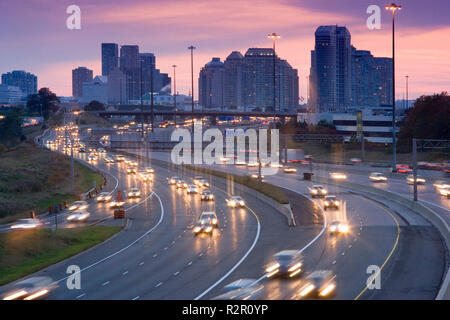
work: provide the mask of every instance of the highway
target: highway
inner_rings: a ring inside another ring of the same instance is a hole
[[[276,252],[288,249],[301,250],[305,257],[304,266],[305,274],[318,269],[331,269],[336,275],[337,289],[334,299],[435,299],[445,270],[445,249],[436,231],[428,222],[411,212],[376,201],[333,185],[327,186],[330,194],[336,194],[343,202],[342,209],[323,211],[321,199],[311,200],[307,193],[311,183],[298,179],[298,175],[290,175],[280,171],[277,175],[265,177],[267,181],[285,188],[292,205],[298,226],[289,228],[285,218],[274,204],[242,186],[213,176],[206,177],[210,182],[216,198],[213,204],[202,203],[198,195],[190,195],[167,184],[167,177],[177,176],[191,180],[196,173],[154,159],[163,159],[168,155],[154,152],[143,166],[151,165],[156,170],[153,183],[143,183],[134,175],[127,174],[123,163],[106,164],[102,154],[93,165],[109,177],[106,191],[113,193],[137,186],[143,193],[139,200],[126,200],[126,228],[106,242],[74,257],[47,268],[35,274],[51,276],[59,285],[48,298],[81,300],[102,299],[210,299],[220,294],[223,286],[239,278],[252,278],[264,286],[260,299],[299,299],[298,292],[303,283],[303,277],[289,279],[267,278],[264,269]],[[192,227],[203,210],[215,209],[219,219],[219,228],[210,236],[193,237]],[[91,215],[86,224],[99,223],[110,225],[122,225],[125,221],[112,219],[112,210],[92,201],[89,206]],[[366,289],[367,268],[372,265],[381,267],[381,289],[373,290]],[[67,268],[70,264],[81,267],[81,289],[67,289]],[[327,228],[329,223],[337,219],[346,221],[352,226],[348,236],[331,236]],[[233,209],[226,206],[225,200],[230,194],[243,196],[247,208]],[[247,173],[247,168],[217,165],[216,169],[242,174]],[[59,216],[61,227],[73,227],[73,223],[64,223],[64,213]],[[0,294],[11,289],[13,283],[0,288]],[[83,161],[87,160],[87,154],[76,153],[76,157]]]

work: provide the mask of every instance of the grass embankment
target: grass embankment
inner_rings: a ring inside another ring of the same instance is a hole
[[[107,120],[101,117],[99,117],[94,114],[87,112],[82,112],[77,120],[77,124],[80,125],[96,125],[102,127],[112,127],[115,125],[114,124]]]
[[[48,229],[26,230],[0,234],[0,286],[35,272],[36,272],[48,266],[68,258],[89,248],[104,241],[121,230],[121,227],[115,226],[89,226],[70,229],[62,229],[55,231]]]
[[[232,174],[200,167],[193,166],[189,165],[183,165],[187,168],[191,170],[223,178],[227,180],[233,179],[237,183],[241,184],[258,192],[266,196],[271,198],[281,204],[288,204],[289,200],[284,193],[280,188],[274,185],[264,182],[260,182],[255,179],[248,176],[240,176]]]
[[[0,153],[0,223],[10,222],[22,217],[27,217],[31,209],[39,214],[48,210],[49,205],[61,203],[65,201],[70,202],[76,200],[79,194],[84,193],[93,186],[94,182],[99,186],[103,181],[100,175],[75,161],[74,165],[75,183],[75,194],[71,194],[70,175],[70,159],[59,154],[38,148],[31,141],[27,141],[6,152]]]

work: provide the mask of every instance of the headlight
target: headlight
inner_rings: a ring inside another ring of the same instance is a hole
[[[243,206],[245,205],[244,201],[240,201],[239,203],[242,207]]]
[[[335,201],[335,205],[338,206],[339,205],[339,201]]]
[[[328,200],[327,202],[326,200],[324,203],[325,206],[328,206],[329,204]]]
[[[331,293],[334,289],[335,288],[335,284],[329,284],[329,285],[325,287],[325,288],[321,290],[319,294],[321,295],[319,296],[326,296]]]
[[[198,227],[196,227],[192,230],[196,233],[199,232],[201,228],[197,226]]]
[[[213,224],[217,224],[217,219],[213,219],[212,222]]]
[[[280,267],[280,264],[279,263],[275,263],[273,264],[267,268],[266,267],[266,272],[270,273],[271,272],[272,272]]]
[[[75,216],[71,215],[67,217],[67,220],[71,221],[71,220],[75,219]]]
[[[344,233],[348,232],[349,228],[348,225],[340,225],[339,227],[339,231]]]
[[[212,231],[212,227],[210,226],[206,228],[205,232],[211,232]]]
[[[312,193],[317,194],[318,191],[314,189],[313,191],[312,189]]]
[[[326,194],[327,192],[328,191],[323,189],[321,190],[322,194]]]
[[[231,206],[235,206],[236,205],[235,201],[231,201],[229,202]]]
[[[313,284],[309,284],[300,291],[300,295],[303,297],[307,295],[313,290],[314,290],[315,286]]]
[[[14,300],[27,294],[28,293],[24,290],[20,290],[20,291],[14,293],[10,295],[3,298],[3,300]]]
[[[69,210],[74,210],[78,207],[74,206],[71,206],[70,205]]]
[[[48,293],[48,289],[45,289],[41,290],[25,298],[24,300],[32,300],[44,295]]]
[[[300,268],[302,264],[303,263],[299,262],[297,263],[288,269],[289,273],[290,272],[294,271]]]

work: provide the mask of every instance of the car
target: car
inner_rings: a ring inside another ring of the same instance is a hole
[[[145,170],[147,173],[152,174],[154,173],[154,169],[150,167],[146,167]]]
[[[105,162],[108,163],[114,163],[114,159],[112,157],[106,156],[104,159]]]
[[[286,173],[296,173],[297,171],[297,169],[293,167],[289,166],[285,166],[287,167],[284,167],[283,171]]]
[[[239,279],[225,286],[224,287],[218,296],[212,298],[212,300],[257,300],[261,295],[264,287],[265,286],[261,284],[255,279]]]
[[[213,226],[209,221],[205,220],[199,220],[195,225],[193,228],[193,232],[195,236],[199,235],[204,233],[209,235],[212,236],[213,231],[214,227]]]
[[[371,174],[370,172],[369,179],[373,182],[385,182],[387,181],[387,177],[383,174],[378,172],[372,172]]]
[[[352,164],[359,164],[363,161],[361,159],[357,158],[351,158],[350,161]]]
[[[187,194],[197,194],[199,190],[198,191],[198,187],[193,184],[191,184],[187,186],[186,191]]]
[[[210,183],[205,180],[206,179],[202,179],[199,181],[198,182],[197,186],[203,188],[208,188],[210,187]]]
[[[205,211],[204,213],[203,211],[200,217],[200,220],[205,220],[209,221],[216,229],[218,226],[218,219],[216,213],[211,211]]]
[[[349,225],[345,222],[340,220],[336,220],[330,223],[329,228],[330,234],[345,234],[349,232]]]
[[[450,187],[450,182],[449,182],[442,180],[436,180],[433,184],[434,187],[439,190],[439,189],[444,188]]]
[[[109,208],[113,209],[122,208],[125,203],[124,201],[123,201],[114,200],[109,203]]]
[[[45,276],[38,277],[32,277],[18,282],[14,285],[14,289],[11,290],[1,299],[6,300],[33,300],[45,297],[54,289],[57,287],[57,282],[53,281],[52,278]]]
[[[201,194],[201,200],[204,201],[210,201],[214,200],[214,194],[208,189],[204,190],[203,190]]]
[[[412,168],[411,170],[408,165],[404,164],[398,164],[397,163],[396,168],[397,173],[410,173],[412,172]],[[392,168],[391,171],[392,172],[393,172]]]
[[[182,181],[181,179],[177,181],[176,184],[176,188],[179,189],[186,189],[188,186],[187,182],[183,180]]]
[[[116,155],[116,162],[123,162],[125,161],[125,157],[122,155]]]
[[[129,166],[126,170],[127,174],[135,174],[137,173],[137,169],[135,167]]]
[[[444,197],[450,198],[450,186],[445,186],[443,187],[438,189],[438,191],[441,196],[446,196]]]
[[[265,270],[268,278],[275,276],[287,276],[290,278],[294,277],[298,275],[302,272],[303,258],[303,254],[298,250],[284,250],[279,252],[273,256],[273,261],[267,265]]]
[[[88,162],[95,162],[97,159],[98,158],[94,155],[90,154],[88,157]]]
[[[134,160],[130,160],[128,164],[129,166],[136,167],[138,166],[138,162]]]
[[[98,151],[98,153],[102,153],[102,154],[106,153],[106,150],[103,148],[99,148]]]
[[[337,172],[332,172],[331,171],[330,176],[333,180],[345,180],[347,179],[347,175],[343,173]]]
[[[241,207],[245,207],[245,203],[243,199],[239,196],[233,196],[228,199],[226,199],[226,202],[228,206],[232,208]]]
[[[335,195],[326,195],[323,204],[324,210],[326,210],[330,208],[339,209],[340,203],[340,202],[336,197]]]
[[[77,201],[68,206],[69,211],[82,210],[87,209],[88,207],[88,203],[85,201]]]
[[[417,185],[418,184],[422,184],[426,183],[426,179],[422,177],[417,175],[416,178],[416,179],[414,179],[414,175],[410,174],[412,175],[408,175],[406,179],[407,183],[412,185],[413,183],[414,185],[414,180],[416,180]]]
[[[130,188],[127,192],[128,199],[129,198],[137,198],[141,197],[141,193],[139,189],[135,187],[134,188]]]
[[[90,213],[84,210],[75,210],[75,211],[68,215],[66,219],[69,221],[79,222],[81,221],[85,221],[90,215]]]
[[[312,160],[313,158],[313,156],[311,155],[306,155],[305,154],[304,159],[308,160]]]
[[[283,165],[280,163],[272,163],[271,162],[270,167],[275,168],[283,168]]]
[[[180,178],[176,176],[172,176],[172,177],[167,179],[170,186],[171,185],[176,185],[177,183],[180,179]]]
[[[252,174],[251,173],[250,178],[259,180],[264,181],[264,175],[261,175],[261,176],[258,174]]]
[[[10,226],[11,229],[19,229],[17,230],[24,229],[32,229],[39,228],[43,226],[42,222],[38,219],[34,218],[28,218],[26,219],[20,219]]]
[[[312,198],[319,197],[325,197],[327,194],[327,190],[321,185],[313,185],[310,189],[309,187],[309,192]]]
[[[335,274],[330,270],[318,270],[309,274],[305,279],[304,284],[300,288],[298,292],[295,296],[303,298],[314,296],[315,297],[327,297],[333,295],[335,292],[336,287]]]
[[[145,172],[146,173],[142,173],[138,176],[140,176],[141,181],[146,182],[151,182],[153,181],[153,177],[152,175]]]
[[[101,192],[101,193],[97,195],[96,200],[99,202],[107,202],[111,200],[112,199],[112,195],[110,193],[106,192]]]
[[[83,147],[81,147],[77,150],[81,153],[86,153],[86,149]]]
[[[204,180],[203,176],[195,176],[193,180],[193,182],[196,186],[197,185],[201,182],[200,181]]]
[[[236,160],[235,165],[236,166],[245,166],[246,164],[246,162],[242,160]]]

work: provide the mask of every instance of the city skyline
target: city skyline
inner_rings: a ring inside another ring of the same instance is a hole
[[[300,96],[306,97],[306,78],[309,74],[310,62],[310,52],[314,47],[314,31],[320,25],[345,25],[352,34],[352,45],[365,50],[370,50],[376,57],[390,57],[390,16],[384,9],[385,1],[358,2],[340,1],[339,5],[318,1],[284,1],[270,2],[262,0],[250,11],[247,3],[237,12],[231,0],[225,7],[221,1],[213,2],[197,1],[193,3],[176,1],[147,3],[142,1],[131,1],[124,5],[117,1],[110,2],[107,6],[102,0],[94,4],[83,0],[78,3],[82,12],[81,30],[68,30],[64,24],[68,16],[64,11],[70,3],[64,1],[51,5],[45,1],[33,1],[25,11],[13,3],[1,3],[0,9],[6,13],[3,21],[12,31],[3,36],[7,48],[0,55],[0,73],[23,69],[39,76],[39,87],[49,87],[62,97],[71,95],[71,70],[79,66],[85,66],[94,71],[94,75],[101,75],[101,42],[139,44],[143,52],[152,52],[159,57],[160,72],[171,73],[171,65],[177,64],[177,88],[180,93],[188,93],[190,89],[190,70],[188,46],[192,43],[197,47],[194,57],[195,75],[214,56],[224,57],[231,51],[244,51],[250,47],[268,48],[271,44],[265,34],[275,31],[283,36],[277,43],[277,54],[289,61],[292,67],[299,70]],[[397,41],[396,80],[397,89],[396,99],[401,99],[405,88],[405,75],[410,76],[409,97],[413,99],[423,94],[447,91],[450,80],[450,60],[445,59],[450,51],[450,45],[442,40],[450,31],[450,24],[440,12],[448,11],[450,4],[445,1],[436,1],[433,7],[423,7],[420,1],[407,1],[398,17],[396,28]],[[381,10],[381,30],[368,30],[366,8],[372,4],[378,4]],[[26,25],[19,25],[18,15],[31,22]],[[34,46],[35,50],[26,50],[25,46]],[[157,17],[152,16],[151,12],[158,12]],[[193,92],[198,92],[196,85]],[[14,51],[18,54],[10,55]]]

